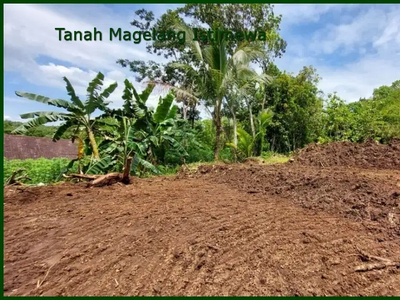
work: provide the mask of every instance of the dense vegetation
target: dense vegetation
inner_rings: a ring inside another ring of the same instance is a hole
[[[64,158],[44,159],[46,158],[35,159],[17,160],[19,159],[9,160],[4,158],[3,161],[4,166],[4,170],[3,183],[11,176],[14,171],[22,169],[25,170],[30,180],[24,181],[29,184],[48,183],[55,183],[61,179],[60,175],[67,165],[68,165],[69,161],[68,159]]]
[[[297,74],[290,74],[277,68],[273,60],[285,53],[286,43],[279,35],[280,17],[274,15],[271,6],[263,4],[218,5],[212,4],[189,4],[181,8],[169,11],[156,20],[152,12],[144,10],[136,11],[137,18],[130,24],[139,30],[160,30],[174,28],[186,31],[186,45],[173,41],[155,41],[148,44],[148,52],[157,55],[163,55],[167,60],[166,64],[125,59],[120,59],[117,63],[135,73],[137,80],[150,83],[140,94],[128,80],[124,81],[123,108],[110,109],[106,100],[116,87],[115,83],[102,90],[104,76],[100,73],[89,83],[86,100],[82,101],[76,94],[68,79],[64,78],[70,101],[49,98],[28,93],[17,92],[18,96],[64,109],[65,113],[55,112],[37,112],[21,115],[22,118],[34,118],[28,122],[18,124],[5,121],[5,132],[38,136],[51,136],[55,141],[61,138],[73,138],[82,141],[81,151],[70,165],[78,164],[80,172],[91,174],[101,174],[113,171],[121,172],[128,157],[134,157],[130,174],[163,173],[184,163],[219,160],[242,160],[250,156],[266,156],[273,152],[287,154],[310,143],[346,140],[356,142],[372,139],[385,143],[393,138],[400,138],[400,80],[375,89],[371,97],[350,103],[334,94],[325,95],[317,88],[320,77],[312,66],[305,67]],[[203,24],[208,27],[235,30],[264,30],[267,34],[266,42],[202,41],[193,41],[192,25]],[[147,104],[147,100],[157,84],[170,88],[170,94],[160,99],[157,108],[151,109]],[[200,120],[199,106],[210,112],[211,119]],[[63,121],[61,126],[51,127],[42,125],[55,121]],[[95,110],[98,116],[93,118]]]

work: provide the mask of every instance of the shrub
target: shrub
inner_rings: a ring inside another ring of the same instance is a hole
[[[34,184],[43,183],[45,184],[57,182],[62,170],[67,166],[70,160],[66,158],[58,158],[48,159],[44,158],[20,160],[16,159],[10,160],[4,158],[3,163],[4,161],[3,185],[7,178],[12,175],[13,172],[19,169],[25,169],[28,175],[32,179],[26,183]],[[72,172],[77,172],[77,165],[76,163]]]

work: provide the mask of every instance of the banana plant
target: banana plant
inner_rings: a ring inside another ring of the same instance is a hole
[[[175,124],[175,120],[178,110],[177,106],[173,105],[174,97],[171,93],[164,97],[160,97],[158,105],[154,111],[147,106],[147,101],[155,86],[154,84],[150,84],[139,94],[131,83],[125,79],[125,86],[123,96],[124,103],[122,109],[109,109],[98,119],[106,119],[111,117],[119,122],[121,128],[123,128],[123,122],[129,121],[134,130],[135,141],[140,142],[142,146],[146,148],[143,158],[147,161],[157,165],[164,157],[165,153],[168,149],[180,152],[183,156],[187,155],[185,150],[175,137],[179,134],[179,130]],[[132,164],[135,165],[135,160]]]
[[[155,173],[158,173],[157,168],[149,162],[144,159],[147,150],[149,146],[147,141],[142,138],[146,134],[141,131],[136,131],[135,126],[136,120],[123,116],[113,124],[108,123],[109,126],[113,127],[107,135],[107,136],[99,146],[100,151],[104,156],[109,158],[109,167],[114,166],[120,172],[122,172],[128,158],[129,157],[133,157],[130,173],[134,173],[137,174],[140,167],[144,169],[150,170]]]
[[[85,129],[92,151],[94,159],[99,159],[99,153],[93,130],[96,121],[91,118],[92,113],[97,109],[106,111],[109,103],[106,99],[113,93],[117,86],[116,82],[102,90],[104,75],[99,72],[95,78],[90,82],[87,88],[87,97],[85,101],[80,100],[69,80],[65,76],[63,79],[66,84],[66,89],[71,101],[60,99],[53,99],[43,96],[25,92],[15,92],[17,96],[49,105],[64,109],[66,112],[47,111],[33,112],[20,115],[22,119],[33,119],[16,128],[12,133],[17,134],[24,134],[28,129],[51,122],[62,121],[61,125],[53,136],[53,141],[59,140],[64,133],[71,127],[75,128],[75,132],[79,131],[80,126]]]
[[[273,112],[272,111],[268,109],[264,109],[262,112],[261,110],[257,119],[258,125],[258,131],[256,135],[257,138],[260,138],[261,144],[260,150],[260,154],[261,154],[266,150],[265,147],[265,139],[267,127],[271,124],[273,116]]]
[[[242,128],[238,128],[237,131],[238,140],[236,145],[233,143],[227,143],[227,145],[235,149],[241,158],[245,158],[250,157],[254,155],[256,143],[257,143],[259,138],[261,142],[261,154],[264,149],[266,129],[271,122],[273,115],[272,111],[266,109],[260,112],[258,118],[257,117],[258,131],[254,137]]]
[[[244,159],[253,156],[253,152],[255,140],[252,135],[247,132],[242,128],[238,127],[240,128],[237,128],[237,135],[238,139],[237,142],[237,146],[232,143],[227,143],[227,146],[229,146],[235,149],[237,154],[239,158]]]

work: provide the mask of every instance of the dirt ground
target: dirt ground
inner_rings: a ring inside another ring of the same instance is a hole
[[[329,143],[322,145],[314,144],[310,144],[296,152],[296,163],[303,165],[328,167],[332,166],[353,167],[379,169],[395,169],[400,170],[400,140],[394,139],[388,144],[381,144],[371,140],[364,143],[338,142]]]
[[[361,169],[344,167],[326,168],[319,166],[306,166],[293,163],[266,166],[251,164],[202,166],[195,172],[183,172],[175,177],[160,177],[149,179],[135,179],[132,185],[116,185],[99,188],[86,188],[84,184],[65,184],[49,187],[13,187],[5,189],[4,212],[4,295],[220,295],[400,295],[400,171]]]

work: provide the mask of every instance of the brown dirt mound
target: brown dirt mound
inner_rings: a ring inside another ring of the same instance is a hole
[[[389,145],[378,144],[374,141],[370,141],[363,143],[339,142],[330,143],[323,145],[311,144],[298,151],[295,156],[295,163],[303,165],[326,167],[335,166],[341,166],[365,168],[386,169],[395,169],[400,170],[400,140],[394,140]]]
[[[400,172],[393,171],[379,172],[364,171],[357,169],[337,168],[313,168],[290,164],[278,164],[267,166],[255,164],[250,166],[233,166],[213,165],[202,166],[198,168],[197,176],[205,176],[214,182],[223,183],[251,194],[263,194],[276,195],[289,199],[296,204],[307,209],[325,211],[343,216],[357,221],[361,221],[372,230],[382,232],[389,232],[396,238],[400,233]]]

